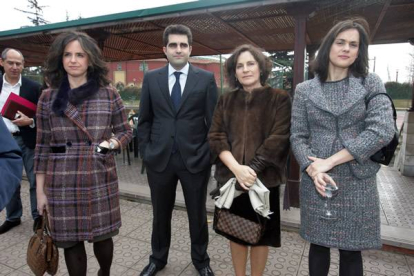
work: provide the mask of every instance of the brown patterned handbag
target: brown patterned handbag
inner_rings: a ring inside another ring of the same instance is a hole
[[[221,208],[216,208],[215,213],[213,227],[216,233],[226,236],[234,237],[240,240],[252,245],[257,244],[264,233],[265,228],[265,224],[257,214],[258,221],[256,222],[246,219],[240,216],[236,215],[232,213],[227,209]]]
[[[36,232],[31,238],[29,242],[27,253],[27,262],[29,266],[33,273],[37,276],[42,276],[46,272],[51,275],[55,275],[57,273],[59,258],[59,252],[50,235],[49,224],[48,219],[47,212],[45,209],[42,218],[42,227],[36,231]]]

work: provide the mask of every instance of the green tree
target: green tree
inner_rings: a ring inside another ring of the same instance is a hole
[[[275,87],[282,88],[290,92],[291,92],[293,84],[293,74],[294,54],[293,52],[285,51],[280,51],[276,52],[270,52],[269,58],[272,60],[274,69],[273,71],[274,73],[269,80],[271,84]]]
[[[388,82],[384,84],[387,92],[391,97],[393,99],[411,99],[412,95],[412,83],[404,83],[392,82]]]
[[[122,99],[126,101],[133,101],[140,100],[141,92],[141,88],[139,88],[136,86],[127,86],[121,90],[119,92]]]
[[[43,78],[44,68],[41,66],[37,66],[35,67],[27,67],[23,69],[22,74],[24,76],[28,78],[41,84],[43,84]]]

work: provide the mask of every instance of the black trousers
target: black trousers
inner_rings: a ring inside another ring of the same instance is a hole
[[[152,254],[149,260],[161,268],[167,264],[169,249],[171,241],[171,219],[175,201],[177,182],[180,181],[183,191],[188,214],[191,244],[191,257],[194,265],[198,270],[208,265],[210,261],[207,253],[208,237],[208,229],[206,211],[206,205],[207,187],[211,169],[210,167],[199,173],[194,174],[189,172],[185,166],[179,152],[172,154],[166,169],[162,172],[156,172],[147,166],[147,174],[151,193],[151,197],[153,209],[153,224],[151,244],[152,248]]]

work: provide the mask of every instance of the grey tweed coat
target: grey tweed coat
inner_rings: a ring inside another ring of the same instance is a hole
[[[385,91],[384,85],[376,74],[369,74],[364,80],[351,76],[347,81],[347,91],[334,103],[330,102],[324,94],[323,85],[317,77],[298,85],[296,89],[292,110],[291,141],[292,149],[302,171],[302,175],[300,191],[301,209],[301,221],[300,234],[305,240],[319,245],[347,250],[360,250],[377,248],[381,247],[380,229],[379,198],[376,183],[376,174],[381,166],[370,160],[370,156],[392,140],[394,132],[394,125],[391,104],[386,96],[377,96],[366,105],[365,99],[371,95]],[[311,179],[307,174],[305,170],[311,163],[307,156],[313,156],[326,159],[345,147],[355,159],[332,169],[329,173],[337,177],[339,193],[332,201],[332,209],[337,212],[337,220],[325,220],[320,217],[326,200],[318,194]]]
[[[43,92],[39,100],[37,112],[37,140],[34,161],[35,174],[45,174],[45,192],[48,199],[50,225],[53,238],[60,242],[93,240],[100,237],[117,231],[121,225],[118,185],[118,180],[114,156],[110,154],[105,155],[94,151],[96,146],[105,140],[109,140],[114,132],[114,138],[118,140],[122,148],[132,139],[132,132],[129,126],[122,101],[117,91],[109,87],[99,88],[97,93],[77,106],[68,103],[63,117],[57,116],[51,109],[53,101],[57,95],[57,90],[48,89]],[[67,148],[65,153],[53,153],[50,147],[63,147]]]

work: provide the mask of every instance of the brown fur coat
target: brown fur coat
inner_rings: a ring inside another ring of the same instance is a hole
[[[235,175],[219,160],[218,155],[223,151],[229,150],[239,163],[250,166],[257,174],[259,179],[268,187],[274,187],[284,183],[286,162],[289,150],[289,140],[291,113],[291,100],[289,95],[286,91],[265,86],[254,90],[250,93],[240,89],[228,93],[221,96],[213,116],[212,125],[208,136],[212,155],[212,160],[216,165],[215,178],[222,184]]]

